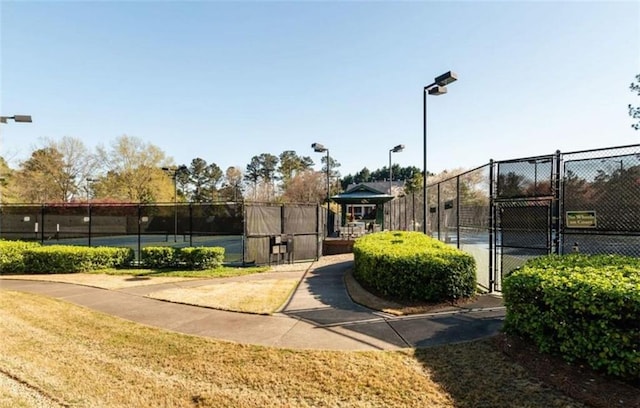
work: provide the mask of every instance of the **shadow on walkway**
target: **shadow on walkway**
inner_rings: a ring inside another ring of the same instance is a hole
[[[504,317],[504,310],[497,302],[488,301],[493,307],[477,309],[462,308],[451,312],[397,317],[381,312],[372,310],[353,302],[346,289],[344,282],[345,272],[353,266],[353,261],[345,261],[309,270],[296,292],[282,313],[298,318],[323,328],[338,328],[370,336],[398,347],[426,347],[441,344],[469,341],[494,335],[500,331]],[[483,307],[483,301],[477,304]]]

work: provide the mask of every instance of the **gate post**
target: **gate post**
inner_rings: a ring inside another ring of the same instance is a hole
[[[495,220],[494,186],[494,176],[495,178],[494,162],[492,158],[489,163],[489,263],[489,292],[495,292],[495,271],[494,260]]]
[[[562,222],[562,202],[563,198],[562,191],[562,180],[564,175],[561,174],[562,168],[561,164],[562,158],[560,150],[555,151],[555,173],[553,197],[552,229],[555,233],[554,239],[552,245],[552,250],[554,254],[560,254],[562,246],[562,234],[561,230]]]

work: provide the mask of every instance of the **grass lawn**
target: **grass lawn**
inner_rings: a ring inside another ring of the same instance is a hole
[[[175,302],[208,307],[223,310],[259,314],[271,314],[277,311],[291,295],[298,283],[299,279],[266,279],[253,281],[230,282],[192,287],[178,287],[150,293],[146,296],[153,298]]]
[[[505,358],[488,340],[415,351],[364,352],[299,351],[243,345],[184,335],[136,324],[57,300],[35,295],[0,290],[0,376],[17,380],[48,401],[70,406],[89,407],[349,407],[582,407],[582,405],[532,379],[524,369]],[[0,397],[3,406],[24,406],[24,396],[12,388],[3,388]]]
[[[299,277],[291,278],[276,276],[269,276],[263,273],[273,269],[268,267],[258,267],[242,268],[223,267],[200,271],[133,269],[114,269],[102,270],[85,273],[21,275],[6,275],[5,278],[36,280],[43,280],[84,285],[114,290],[137,286],[148,286],[152,289],[144,296],[175,302],[231,311],[259,314],[271,314],[277,311],[289,298],[299,281]],[[198,280],[200,278],[220,278],[219,282],[197,285],[191,284],[181,286],[182,282]],[[174,283],[173,287],[166,289],[152,290],[153,284]],[[236,278],[243,277],[239,282],[223,278]]]

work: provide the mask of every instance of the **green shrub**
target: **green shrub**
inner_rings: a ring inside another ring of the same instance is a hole
[[[541,351],[559,354],[569,361],[585,361],[593,368],[616,376],[638,380],[640,376],[640,259],[611,255],[592,256],[577,254],[562,256],[546,256],[529,261],[503,281],[503,294],[507,311],[504,328],[506,332],[523,336],[532,340]]]
[[[356,240],[353,248],[355,265],[354,276],[365,285],[384,295],[405,300],[435,302],[448,301],[471,296],[475,293],[476,283],[475,261],[472,256],[418,232],[383,232],[367,235]]]
[[[28,248],[23,251],[24,265],[25,272],[32,273],[64,273],[83,272],[108,268],[126,266],[133,258],[133,250],[129,248],[101,247],[90,247],[54,245]]]
[[[165,246],[153,247],[149,246],[141,249],[141,259],[142,265],[148,268],[167,268],[175,266],[177,260],[175,248]]]
[[[200,269],[200,270],[217,268],[217,267],[221,266],[224,259],[225,248],[221,247],[187,247],[179,249],[178,257],[181,264],[184,268],[192,270]]]
[[[4,241],[0,240],[0,274],[13,273],[20,273],[25,272],[24,258],[23,254],[26,249],[39,247],[41,245],[34,242],[12,241]]]

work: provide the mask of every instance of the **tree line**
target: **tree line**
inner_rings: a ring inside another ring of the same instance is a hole
[[[232,166],[223,170],[216,164],[198,156],[187,163],[178,165],[157,146],[132,136],[122,135],[106,146],[99,146],[91,152],[80,139],[66,136],[56,140],[47,139],[15,168],[11,168],[4,158],[0,157],[0,203],[80,203],[90,201],[94,203],[119,203],[196,202],[243,201],[270,202],[309,202],[320,203],[325,202],[328,184],[331,195],[344,191],[352,184],[364,182],[388,181],[390,168],[384,167],[371,171],[365,167],[357,173],[340,177],[340,163],[331,157],[321,156],[321,171],[313,171],[314,162],[311,157],[299,155],[294,150],[286,150],[278,155],[263,153],[253,156],[245,168]],[[395,163],[392,168],[393,180],[404,181],[407,194],[422,189],[422,171],[414,166],[402,167]],[[329,181],[327,184],[327,158],[329,162]]]
[[[108,146],[100,146],[91,152],[80,139],[66,136],[58,140],[47,139],[15,168],[11,168],[4,158],[0,156],[0,201],[4,203],[68,203],[89,201],[106,203],[129,202],[144,203],[181,201],[196,202],[239,201],[243,200],[293,202],[322,202],[326,196],[326,157],[322,158],[323,168],[320,172],[313,171],[314,161],[308,156],[301,156],[292,150],[282,151],[278,156],[268,153],[253,156],[244,169],[234,166],[223,170],[215,163],[196,156],[190,163],[177,165],[159,147],[135,137],[124,135],[117,138]],[[340,163],[330,157],[330,185],[333,194],[339,191]]]

